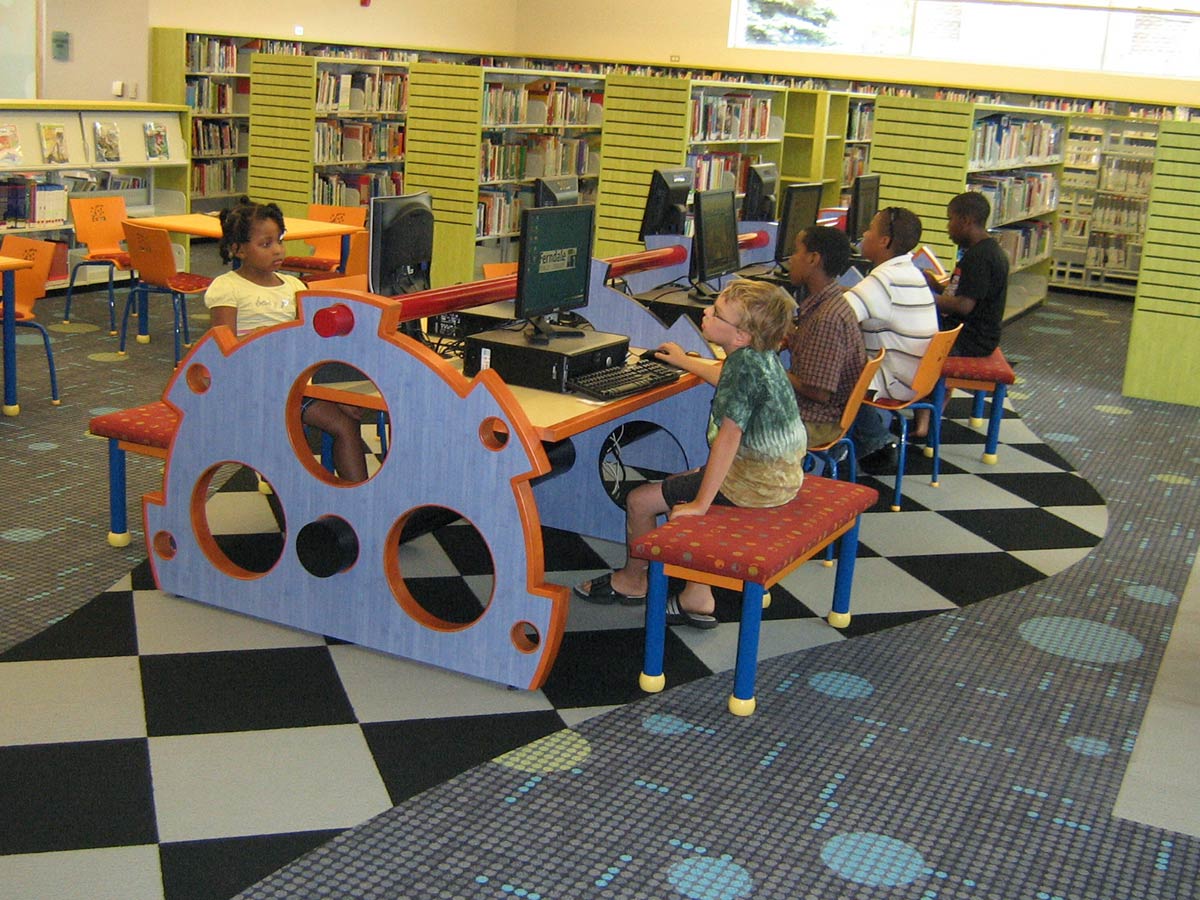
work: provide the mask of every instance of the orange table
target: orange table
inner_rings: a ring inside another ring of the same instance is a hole
[[[16,308],[15,293],[15,271],[33,267],[33,260],[0,256],[0,270],[3,274],[3,358],[4,388],[3,415],[16,416],[20,410],[18,401],[17,382],[17,365],[15,339]]]

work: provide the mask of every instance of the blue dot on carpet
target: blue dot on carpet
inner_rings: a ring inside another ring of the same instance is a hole
[[[1151,585],[1131,585],[1125,588],[1125,594],[1135,599],[1148,603],[1166,606],[1171,606],[1178,602],[1177,596],[1170,591]]]
[[[1071,738],[1066,741],[1067,746],[1081,755],[1096,757],[1107,756],[1111,751],[1111,746],[1105,741],[1101,739],[1079,735]]]
[[[753,892],[753,882],[744,868],[725,858],[692,857],[671,867],[668,873],[668,879],[678,893],[692,900],[734,900],[751,896]]]
[[[1140,657],[1143,653],[1143,645],[1127,632],[1106,624],[1073,617],[1038,617],[1022,623],[1018,628],[1021,637],[1040,650],[1057,656],[1093,663],[1109,663],[1126,662]]]
[[[874,691],[874,687],[869,681],[851,673],[838,671],[828,671],[814,674],[808,678],[808,685],[818,692],[840,699],[860,699],[870,696]]]
[[[825,844],[821,851],[821,859],[832,870],[847,880],[873,887],[892,887],[911,883],[924,873],[927,867],[922,855],[909,844],[886,835],[868,832],[854,832],[837,835]]]

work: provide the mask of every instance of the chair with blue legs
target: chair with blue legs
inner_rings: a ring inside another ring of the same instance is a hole
[[[903,401],[886,398],[873,398],[865,400],[866,405],[894,414],[900,425],[899,450],[893,500],[891,507],[892,511],[901,511],[902,485],[907,456],[908,419],[898,413],[907,409],[926,409],[930,411],[928,445],[932,450],[932,472],[930,484],[936,488],[939,484],[941,406],[930,399],[941,377],[943,365],[962,327],[961,324],[950,330],[937,332],[931,340],[919,364],[912,383],[913,399]]]
[[[119,196],[71,198],[69,202],[76,239],[87,247],[87,254],[72,267],[66,297],[63,318],[64,323],[70,322],[74,289],[80,269],[88,267],[102,267],[107,269],[110,334],[116,336],[115,313],[114,276],[116,271],[131,272],[131,279],[135,279],[129,253],[121,246],[124,239],[122,223],[127,217],[124,199]]]
[[[3,303],[13,302],[16,326],[33,328],[39,331],[42,337],[48,364],[51,389],[52,405],[60,405],[54,359],[47,330],[35,319],[34,308],[36,301],[46,295],[46,285],[57,244],[7,234],[0,245],[0,256],[31,260],[35,264],[30,268],[17,270],[14,274],[14,297],[3,297]]]
[[[839,422],[841,433],[838,438],[821,445],[809,445],[805,463],[805,471],[814,469],[816,460],[823,462],[829,477],[838,479],[839,460],[844,459],[848,460],[849,480],[857,481],[855,448],[852,439],[848,435],[873,380],[881,365],[886,351],[882,347],[875,357],[868,359],[850,395]],[[845,448],[846,453],[837,452],[839,447]]]
[[[984,405],[988,394],[991,393],[991,406],[982,461],[993,466],[998,460],[998,443],[1007,385],[1015,383],[1015,373],[998,346],[988,357],[948,357],[943,366],[943,373],[934,392],[934,403],[943,408],[946,397],[956,388],[973,393],[973,402],[970,425],[977,428],[984,424]],[[933,447],[926,447],[926,455],[932,455]]]
[[[329,237],[316,238],[305,241],[313,250],[310,256],[287,256],[281,265],[284,270],[293,271],[306,275],[316,273],[352,274],[348,261],[347,270],[342,272],[342,236],[337,235]],[[308,204],[307,218],[313,220],[363,227],[365,223],[367,210],[365,206],[342,206],[318,204]]]

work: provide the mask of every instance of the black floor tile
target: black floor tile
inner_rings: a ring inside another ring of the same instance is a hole
[[[149,559],[146,559],[132,569],[130,574],[132,590],[155,590],[157,586],[154,579]]]
[[[1066,471],[1073,471],[1076,467],[1055,450],[1046,444],[1042,443],[1026,443],[1024,444],[1010,444],[1004,445],[1047,463],[1054,465]],[[1003,448],[998,452],[1003,453]]]
[[[854,638],[876,633],[898,626],[921,620],[940,613],[938,610],[929,610],[902,612],[872,613],[855,614],[851,603],[851,620],[849,626],[843,629],[838,629],[839,634],[847,638]]]
[[[1040,507],[1083,505],[1104,505],[1104,499],[1083,477],[1067,472],[1056,473],[1034,473],[982,474],[984,479]]]
[[[398,803],[506,752],[563,729],[565,724],[555,711],[543,711],[490,716],[471,716],[362,724],[362,729],[393,803]]]
[[[101,594],[73,614],[51,626],[41,633],[0,655],[0,662],[61,659],[79,659],[137,655],[137,639],[131,591],[114,591]]]
[[[145,739],[120,740],[0,747],[0,855],[153,844],[157,841],[157,828],[152,796],[148,747]]]
[[[339,834],[338,830],[317,831],[161,844],[159,850],[165,900],[225,900]]]
[[[353,723],[356,719],[326,646],[245,651],[145,656],[140,659],[148,734],[152,736],[213,733]]]
[[[410,578],[404,578],[404,585],[419,606],[440,621],[456,625],[468,624],[477,620],[484,611],[484,606],[462,578],[457,576]]]
[[[578,571],[607,568],[607,562],[592,549],[590,545],[576,534],[543,526],[542,531],[545,563],[547,571]]]
[[[467,576],[478,575],[486,575],[494,573],[494,564],[486,542],[475,527],[465,522],[462,522],[439,528],[433,532],[435,538],[461,575]]]
[[[962,606],[1014,590],[1044,578],[1043,573],[1006,553],[989,553],[948,554],[927,556],[893,557],[891,562],[930,587],[952,602]]]
[[[945,510],[940,514],[1005,551],[1092,547],[1101,540],[1096,535],[1039,508],[1015,509]]]

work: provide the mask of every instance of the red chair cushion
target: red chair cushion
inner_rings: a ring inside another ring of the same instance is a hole
[[[169,447],[178,425],[178,416],[166,403],[158,401],[141,406],[100,415],[92,418],[89,424],[90,433],[99,437],[112,438],[132,443],[165,449]]]
[[[1015,383],[1015,373],[998,346],[988,357],[964,357],[952,356],[947,358],[943,365],[942,374],[948,381],[956,379],[970,381],[1010,384]]]
[[[309,271],[329,272],[335,269],[339,264],[339,260],[335,259],[321,258],[309,256],[302,256],[298,257],[285,257],[281,267],[285,269],[295,269]]]
[[[88,254],[84,260],[105,260],[113,262],[119,269],[128,270],[132,268],[132,265],[129,253],[125,252],[100,252],[92,254]]]
[[[795,498],[782,506],[770,508],[751,508],[713,505],[703,517],[685,517],[667,523],[634,541],[632,556],[707,573],[764,584],[796,560],[824,545],[832,534],[876,503],[879,494],[874,488],[809,475]]]
[[[167,286],[173,291],[184,294],[201,292],[207,290],[213,279],[209,277],[187,272],[180,272],[169,278]]]

